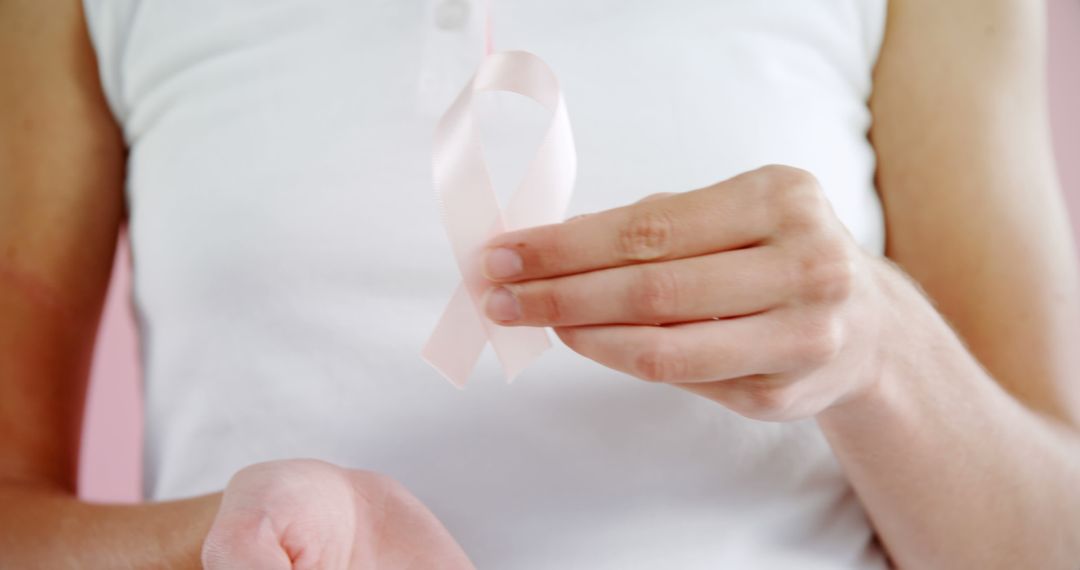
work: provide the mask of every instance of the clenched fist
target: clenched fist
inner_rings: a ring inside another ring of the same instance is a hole
[[[276,570],[305,569],[336,570],[428,570],[473,570],[473,566],[463,551],[433,514],[399,483],[383,475],[367,471],[344,469],[324,462],[311,460],[290,460],[258,464],[241,470],[231,480],[224,493],[220,509],[204,544],[202,555],[203,565],[209,570],[244,569]]]

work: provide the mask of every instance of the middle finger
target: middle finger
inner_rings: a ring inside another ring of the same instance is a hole
[[[570,326],[597,324],[664,324],[747,315],[768,310],[782,304],[791,293],[791,279],[786,278],[785,264],[778,246],[767,245],[684,259],[603,269],[568,276],[506,284],[492,288],[485,297],[485,311],[489,318],[502,325]]]

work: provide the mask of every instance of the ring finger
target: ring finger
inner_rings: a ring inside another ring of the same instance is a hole
[[[493,288],[485,298],[485,310],[489,318],[502,325],[573,326],[596,324],[667,324],[754,314],[779,306],[792,294],[792,280],[787,278],[786,264],[778,247],[768,245],[676,260],[611,268],[561,277],[507,284]]]

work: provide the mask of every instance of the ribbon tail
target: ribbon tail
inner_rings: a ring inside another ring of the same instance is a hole
[[[547,349],[551,347],[551,343],[545,329],[532,327],[503,327],[495,324],[485,319],[484,322],[487,329],[488,337],[502,366],[506,380],[510,382],[521,372]]]
[[[480,317],[466,288],[460,283],[421,352],[424,360],[456,387],[463,389],[486,343],[490,341],[503,369],[506,379],[509,383],[540,355],[552,345],[545,330],[531,327],[516,328],[499,326]]]
[[[422,350],[423,359],[457,388],[463,389],[487,341],[487,333],[472,303],[468,292],[463,285],[459,284],[450,301],[446,306],[433,332]]]

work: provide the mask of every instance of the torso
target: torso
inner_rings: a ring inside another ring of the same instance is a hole
[[[221,489],[235,470],[261,460],[306,456],[383,472],[403,482],[439,516],[480,568],[525,570],[559,568],[884,568],[865,516],[813,421],[773,425],[747,420],[692,394],[634,380],[557,347],[507,386],[492,355],[485,354],[466,389],[459,392],[423,363],[418,353],[459,278],[438,216],[430,180],[430,143],[434,121],[482,55],[477,3],[460,28],[439,29],[434,1],[327,0],[315,2],[85,0],[106,91],[130,145],[128,197],[146,380],[146,485],[149,498],[172,498]],[[526,49],[544,58],[560,77],[577,141],[579,174],[570,214],[613,208],[655,192],[693,190],[766,163],[789,163],[817,174],[839,215],[865,249],[882,250],[882,220],[873,185],[874,158],[866,137],[871,73],[884,25],[884,0],[735,0],[666,2],[495,0],[494,41],[498,49]],[[493,123],[487,132],[495,156],[506,150],[504,179],[511,178],[519,132]],[[492,100],[492,113],[519,105]]]

